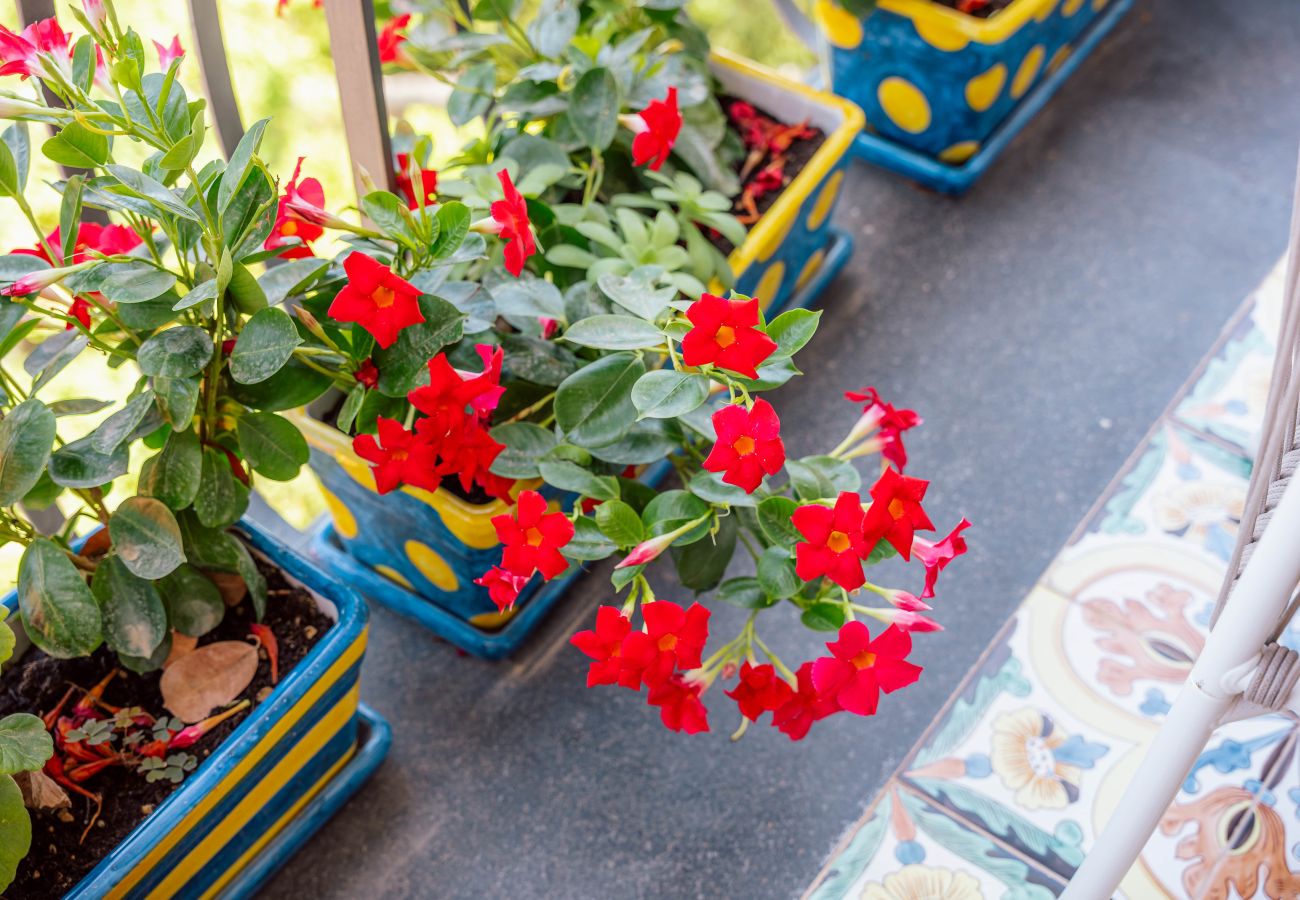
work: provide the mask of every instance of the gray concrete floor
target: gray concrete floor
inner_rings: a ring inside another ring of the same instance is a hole
[[[854,820],[1060,546],[1245,296],[1283,251],[1300,127],[1300,14],[1293,0],[1144,0],[966,198],[954,202],[861,165],[854,169],[838,218],[858,242],[850,268],[825,295],[823,328],[801,360],[807,374],[776,397],[794,453],[814,452],[849,426],[853,410],[839,398],[842,390],[875,383],[889,399],[920,409],[929,422],[909,443],[912,473],[933,479],[931,512],[940,523],[972,518],[971,555],[945,573],[937,613],[949,630],[917,642],[926,673],[918,685],[885,701],[875,720],[832,717],[798,745],[765,727],[730,745],[731,712],[716,702],[714,735],[687,738],[665,732],[652,711],[627,692],[584,688],[585,662],[566,642],[605,597],[605,569],[584,581],[518,659],[496,665],[469,659],[383,608],[375,609],[362,695],[395,727],[392,754],[372,782],[288,864],[265,892],[271,897],[791,897],[807,886],[841,832]],[[807,659],[820,645],[780,613],[763,624],[785,658]],[[726,609],[716,611],[718,634],[732,625]]]

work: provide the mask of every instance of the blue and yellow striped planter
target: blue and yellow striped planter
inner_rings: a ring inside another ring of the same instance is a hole
[[[311,564],[250,522],[241,525],[252,547],[313,593],[337,623],[199,768],[66,896],[70,898],[198,898],[214,896],[231,884],[255,885],[241,878],[241,871],[254,866],[265,877],[283,857],[284,849],[273,859],[276,838],[299,827],[295,821],[349,764],[357,750],[359,670],[366,643],[367,611],[357,592]],[[10,593],[4,601],[11,611],[17,608],[16,594]]]
[[[1031,116],[1127,9],[1133,0],[1018,0],[985,20],[927,0],[880,0],[876,9],[861,19],[830,0],[816,0],[814,14],[829,46],[829,80],[835,92],[857,103],[865,112],[868,129],[857,150],[865,156],[943,190],[962,191],[984,166],[978,164],[965,179],[961,173],[943,175],[941,168],[963,169],[975,162],[985,163],[991,154],[984,152],[1013,120],[1017,131],[1029,117],[1015,114],[1026,107]],[[905,152],[890,154],[873,145],[874,138]],[[907,150],[938,166],[907,160]]]
[[[745,240],[729,257],[737,292],[760,299],[766,311],[783,308],[806,287],[817,282],[831,252],[833,212],[841,194],[851,149],[864,124],[863,110],[841,97],[806,86],[743,58],[719,51],[713,54],[713,72],[727,94],[743,98],[789,123],[807,121],[824,132],[827,138],[803,170],[795,176],[776,201],[751,228]]]

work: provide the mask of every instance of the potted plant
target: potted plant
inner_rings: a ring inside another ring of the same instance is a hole
[[[857,152],[868,159],[899,170],[937,189],[958,193],[965,190],[1131,6],[1132,0],[818,0],[813,10],[829,46],[828,75],[835,92],[861,106],[869,129],[858,138]]]
[[[279,412],[304,375],[325,367],[308,356],[298,323],[276,304],[276,271],[261,273],[265,239],[275,222],[277,186],[257,152],[265,121],[250,130],[229,162],[199,160],[206,130],[203,101],[190,101],[176,77],[184,58],[176,43],[158,48],[160,71],[136,31],[120,26],[110,0],[89,0],[75,14],[86,33],[76,38],[50,18],[17,34],[0,28],[0,116],[16,121],[0,139],[0,197],[32,226],[34,245],[0,257],[0,540],[23,546],[15,591],[5,598],[0,650],[8,660],[0,696],[0,877],[16,896],[135,896],[215,889],[273,868],[279,851],[262,852],[276,837],[302,839],[337,802],[340,781],[352,787],[382,756],[382,724],[376,723],[358,769],[357,674],[365,643],[366,610],[356,593],[242,518],[256,481],[290,479],[307,460],[307,442]],[[61,195],[56,228],[32,210],[28,169],[33,151],[79,171],[54,186]],[[42,533],[27,510],[55,507],[67,518],[53,533]],[[41,838],[31,848],[14,790],[36,818]],[[27,122],[50,132],[35,146]]]

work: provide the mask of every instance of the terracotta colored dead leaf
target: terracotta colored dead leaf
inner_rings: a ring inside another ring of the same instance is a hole
[[[163,665],[164,671],[178,660],[192,652],[197,644],[197,638],[173,630],[171,648],[168,656]]]
[[[12,775],[22,794],[24,805],[31,809],[61,809],[70,807],[71,801],[67,794],[61,786],[41,771],[21,771]]]
[[[227,607],[233,607],[239,604],[247,594],[248,590],[247,585],[242,576],[237,573],[213,572],[206,573],[217,587]]]
[[[199,647],[175,662],[165,670],[160,682],[160,688],[167,710],[187,724],[200,722],[216,709],[230,704],[252,681],[258,666],[257,645],[242,641],[220,641]]]
[[[87,539],[81,550],[81,555],[93,559],[103,555],[110,549],[111,543],[108,528],[102,528]]]

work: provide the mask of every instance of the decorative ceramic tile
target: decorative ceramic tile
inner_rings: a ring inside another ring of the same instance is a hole
[[[874,806],[805,895],[805,900],[981,900],[1050,900],[1064,888],[1059,881],[1038,870],[989,837],[953,819],[896,781],[890,783]]]
[[[1203,374],[1177,406],[1175,415],[1188,425],[1235,445],[1252,457],[1258,445],[1260,426],[1266,404],[1280,317],[1284,259],[1273,270],[1252,296],[1249,314],[1240,317],[1206,365]]]

